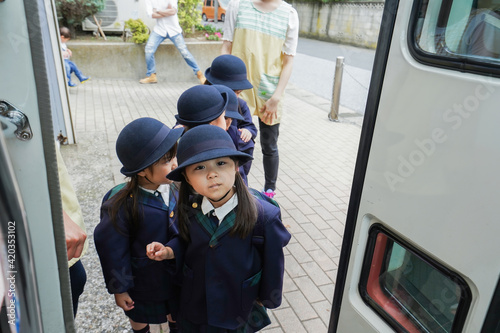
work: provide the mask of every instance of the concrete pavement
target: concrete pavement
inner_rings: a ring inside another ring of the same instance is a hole
[[[340,251],[361,127],[361,117],[348,110],[341,110],[340,122],[328,121],[329,102],[290,85],[285,98],[285,114],[280,129],[280,170],[276,198],[282,209],[283,222],[293,236],[289,245],[285,248],[286,266],[283,305],[279,308],[271,311],[272,323],[264,332],[326,332],[328,325]],[[81,298],[76,322],[77,332],[132,332],[124,314],[114,303],[114,298],[105,291],[102,275],[92,236],[93,230],[99,221],[99,209],[102,196],[114,185],[124,181],[124,177],[119,173],[120,165],[115,153],[115,141],[118,134],[125,125],[136,118],[147,116],[156,118],[171,126],[175,123],[176,102],[182,92],[197,83],[194,79],[189,82],[161,82],[155,85],[141,85],[135,80],[113,80],[97,79],[70,89],[70,99],[77,144],[61,148],[83,209],[90,241],[90,249],[82,261],[87,270],[88,280],[84,293]],[[250,187],[262,190],[263,182],[262,156],[259,143],[257,141],[249,183]]]

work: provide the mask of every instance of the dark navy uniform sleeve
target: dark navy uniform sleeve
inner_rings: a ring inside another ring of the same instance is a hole
[[[281,213],[279,208],[271,204],[259,200],[258,203],[263,207],[259,207],[259,219],[258,223],[263,223],[264,239],[262,273],[259,295],[259,299],[266,308],[276,308],[282,303],[282,297],[284,270],[285,266],[283,249],[288,243],[291,238],[290,234],[281,221]]]
[[[134,286],[134,282],[130,258],[130,246],[129,231],[123,218],[123,212],[119,213],[117,221],[121,232],[117,232],[111,221],[108,211],[107,199],[110,193],[108,192],[104,197],[101,209],[100,223],[96,227],[94,231],[94,240],[97,252],[98,253],[107,289],[110,294],[124,293]]]
[[[238,100],[242,115],[245,119],[243,120],[239,120],[238,123],[237,127],[240,129],[246,128],[245,129],[249,130],[252,135],[252,140],[256,140],[255,139],[257,135],[257,129],[254,123],[253,122],[251,113],[249,108],[247,104],[243,99],[239,98]]]

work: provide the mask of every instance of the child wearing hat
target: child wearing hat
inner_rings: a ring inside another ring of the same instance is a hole
[[[238,173],[238,166],[253,158],[237,150],[227,132],[214,126],[202,125],[188,131],[180,140],[178,148],[178,167],[167,175],[170,179],[181,182],[178,201],[179,231],[182,242],[164,245],[160,242],[153,242],[147,246],[148,258],[159,261],[176,258],[176,265],[182,265],[183,278],[180,302],[179,327],[182,332],[256,332],[271,323],[264,308],[275,308],[281,305],[284,268],[283,247],[287,245],[291,237],[282,223],[279,207],[263,199],[252,196]]]
[[[139,118],[126,125],[119,135],[116,144],[117,156],[122,164],[121,173],[130,178],[129,182],[121,184],[111,189],[104,197],[102,202],[100,222],[94,230],[94,239],[108,292],[114,295],[116,304],[124,310],[129,319],[134,332],[149,332],[149,324],[160,324],[167,321],[167,315],[175,314],[177,306],[176,293],[172,278],[167,270],[169,262],[161,263],[147,259],[146,246],[154,240],[171,246],[178,241],[177,218],[176,208],[178,192],[172,181],[166,178],[167,174],[177,167],[176,153],[177,142],[183,131],[182,129],[170,129],[158,120],[150,118]],[[170,332],[177,332],[175,325],[169,321]]]
[[[247,104],[240,96],[242,91],[253,87],[247,78],[247,72],[245,63],[238,57],[231,55],[221,55],[214,59],[211,66],[206,70],[205,74],[206,80],[205,84],[222,85],[228,87],[236,93],[238,103],[237,108],[238,113],[243,117],[243,120],[234,119],[229,127],[228,132],[233,139],[238,150],[253,156],[256,134],[257,136],[257,129],[252,120],[252,116],[249,108]],[[246,183],[252,162],[251,161],[242,166],[243,171],[242,175]]]
[[[235,121],[243,121],[244,119],[241,114],[237,111],[237,96],[232,90],[225,86],[219,85],[199,85],[187,89],[180,97],[177,104],[178,114],[175,116],[178,124],[182,125],[188,130],[199,125],[208,124],[217,126],[229,132],[231,124]],[[247,183],[247,173],[243,170],[249,162],[240,167],[240,172],[246,185]],[[239,139],[237,135],[232,135],[233,142],[237,146]]]
[[[187,130],[194,127],[205,124],[215,125],[225,130],[227,129],[225,118],[242,120],[243,118],[238,112],[228,107],[230,97],[227,91],[222,91],[215,86],[202,85],[198,85],[190,88],[183,92],[179,98],[177,104],[178,113],[175,117],[178,124],[182,125]]]

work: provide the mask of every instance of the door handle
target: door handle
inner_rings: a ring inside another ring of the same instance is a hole
[[[6,129],[10,123],[17,127],[14,131],[14,133],[18,139],[22,141],[26,141],[31,140],[33,135],[29,122],[28,117],[24,113],[7,101],[0,99],[0,120],[2,123],[2,129]]]

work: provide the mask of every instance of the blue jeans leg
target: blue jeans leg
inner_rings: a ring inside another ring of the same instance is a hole
[[[147,76],[149,76],[154,73],[156,73],[155,54],[156,51],[159,46],[166,38],[161,36],[153,31],[150,35],[148,39],[147,43],[145,47],[145,59],[147,67]]]
[[[263,163],[265,178],[265,183],[264,190],[271,189],[274,191],[276,188],[276,183],[278,175],[279,163],[278,141],[279,133],[279,124],[274,125],[270,126],[264,123],[259,119],[259,125],[260,139],[261,147],[263,155]]]
[[[88,78],[84,76],[75,63],[68,59],[65,59],[65,65],[67,73],[68,79],[70,82],[71,80],[71,73],[74,73],[80,81],[80,82]]]
[[[67,77],[69,83],[70,81],[71,83],[71,72],[72,74],[71,64],[69,63],[73,63],[68,59],[64,59],[64,64]]]
[[[176,47],[186,62],[191,68],[193,71],[195,75],[200,69],[197,64],[197,63],[192,54],[188,50],[182,35],[182,33],[180,33],[176,35],[171,37],[169,35],[168,37],[173,43]]]

